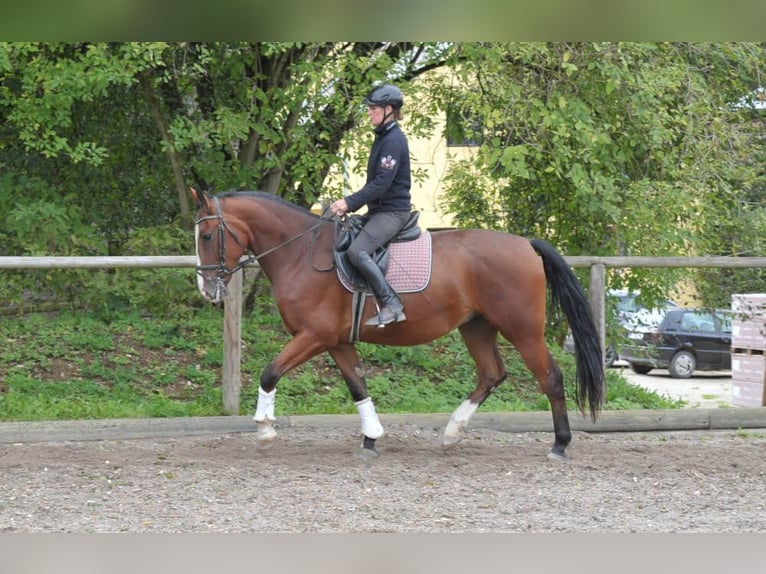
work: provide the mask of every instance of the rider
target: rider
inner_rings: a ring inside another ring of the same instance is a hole
[[[348,259],[367,281],[381,305],[378,316],[366,321],[366,325],[376,325],[380,327],[406,319],[400,299],[386,280],[381,268],[373,261],[371,254],[386,244],[401,230],[408,220],[411,210],[411,181],[409,152],[407,139],[399,127],[403,98],[401,90],[395,86],[386,84],[372,89],[364,100],[370,121],[374,127],[375,137],[368,160],[366,183],[360,190],[334,202],[330,207],[333,214],[341,216],[367,205],[368,210],[366,216],[367,220],[362,230],[347,250]]]

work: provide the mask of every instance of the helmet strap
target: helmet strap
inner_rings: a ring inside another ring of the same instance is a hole
[[[396,111],[394,107],[388,104],[387,104],[383,106],[384,111],[384,115],[382,120],[381,125],[387,123],[387,122],[391,116],[395,117],[392,119],[396,119],[395,116]],[[390,112],[386,113],[385,109],[390,107],[391,108]]]

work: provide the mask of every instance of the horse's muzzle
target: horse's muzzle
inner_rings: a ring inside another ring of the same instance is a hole
[[[218,303],[222,301],[226,294],[226,284],[222,277],[219,274],[212,278],[205,276],[202,272],[198,271],[198,288],[203,297],[213,303]]]

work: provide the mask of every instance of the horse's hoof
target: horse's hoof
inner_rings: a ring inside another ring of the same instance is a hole
[[[256,446],[258,450],[268,450],[272,448],[274,446],[275,442],[275,438],[271,438],[273,439],[263,440],[256,440]]]
[[[568,457],[564,451],[560,453],[552,450],[552,451],[548,453],[547,457],[552,460],[567,461],[569,460]]]
[[[359,447],[354,454],[354,458],[366,461],[372,460],[378,457],[379,453],[373,449],[363,447]]]
[[[268,450],[273,446],[278,434],[274,428],[270,426],[265,426],[267,427],[259,429],[256,435],[256,445],[259,450]]]
[[[442,448],[447,449],[459,443],[462,439],[462,434],[452,434],[442,433]]]

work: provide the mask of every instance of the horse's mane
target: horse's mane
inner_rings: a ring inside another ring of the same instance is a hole
[[[319,219],[319,216],[313,213],[309,210],[299,206],[279,196],[263,191],[245,191],[231,190],[217,194],[217,198],[238,197],[242,197],[243,196],[263,199],[275,202],[279,204],[297,211],[309,217]]]

